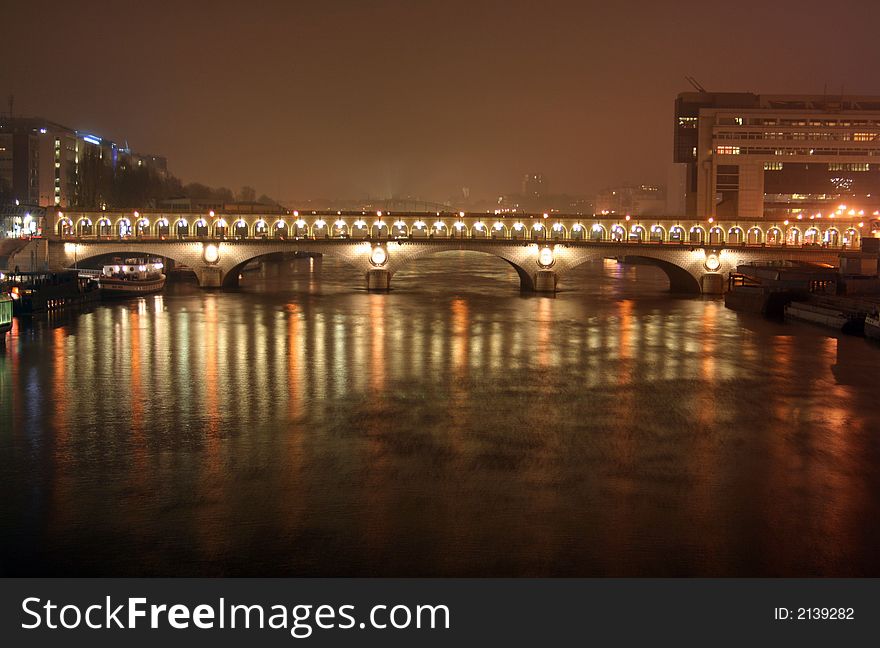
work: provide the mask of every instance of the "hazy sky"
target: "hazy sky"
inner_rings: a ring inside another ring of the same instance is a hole
[[[170,170],[184,180],[237,188],[246,183],[283,200],[413,194],[436,199],[450,198],[467,185],[477,197],[517,190],[523,172],[543,171],[553,192],[590,194],[611,183],[665,182],[671,151],[673,100],[678,92],[691,90],[683,76],[694,75],[708,90],[783,93],[838,91],[880,94],[880,2],[751,1],[723,2],[534,1],[388,1],[234,2],[126,2],[4,0],[0,44],[0,94],[15,94],[15,113],[40,116],[130,144],[134,150],[167,155]]]

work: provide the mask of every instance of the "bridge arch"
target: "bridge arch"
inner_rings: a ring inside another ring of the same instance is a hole
[[[290,251],[290,248],[272,245],[267,246],[261,245],[255,248],[250,248],[248,252],[236,256],[231,264],[227,266],[222,276],[221,285],[222,289],[235,289],[239,287],[239,282],[242,269],[251,262],[270,257],[281,252]],[[341,261],[359,273],[363,273],[365,269],[363,265],[359,265],[351,253],[346,254],[346,248],[339,246],[326,246],[319,243],[319,246],[299,245],[294,249],[298,252],[330,256]]]
[[[169,223],[168,219],[164,217],[159,217],[161,218],[157,219],[154,225],[154,230],[155,236],[164,239],[169,237],[170,231]]]
[[[602,225],[596,222],[590,229],[590,240],[595,241],[604,241],[608,239],[608,230]],[[577,230],[573,229],[573,232],[576,231],[581,234],[580,224],[575,226]]]
[[[199,218],[194,222],[192,227],[194,236],[200,238],[207,238],[209,233],[209,227],[207,221],[203,218]]]
[[[547,237],[547,229],[543,222],[538,221],[532,225],[530,233],[533,240],[545,240]]]
[[[481,221],[476,221],[471,228],[470,237],[476,239],[480,238],[487,238],[489,235],[489,230],[485,224]]]
[[[836,227],[832,226],[825,231],[824,236],[824,240],[826,244],[832,247],[836,247],[839,246],[841,241],[840,232]]]
[[[185,239],[189,234],[189,225],[187,220],[183,218],[179,218],[175,223],[174,228],[175,237],[179,239]]]
[[[744,234],[743,229],[737,225],[730,228],[727,233],[727,240],[728,244],[733,245],[742,245],[744,242]]]
[[[454,222],[452,228],[450,228],[450,237],[460,239],[468,238],[469,234],[468,228],[465,222],[459,219]]]
[[[254,223],[253,228],[253,234],[255,238],[259,239],[263,239],[268,238],[269,234],[269,225],[264,219],[260,218]]]
[[[386,223],[380,219],[373,223],[370,229],[370,238],[375,239],[383,239],[389,237],[389,229]]]
[[[491,236],[493,239],[498,238],[507,238],[507,229],[502,221],[498,220],[493,224],[491,232]]]
[[[725,243],[724,230],[719,226],[715,225],[709,229],[708,236],[708,243],[712,245],[717,245]]]
[[[706,240],[706,232],[704,228],[700,225],[695,225],[690,228],[690,232],[689,241],[692,243],[703,244]]]
[[[351,238],[356,239],[366,239],[369,234],[369,229],[366,222],[362,219],[357,219],[352,225],[350,234]]]
[[[413,238],[427,238],[430,231],[425,220],[419,219],[414,222],[410,231],[410,236]]]
[[[122,217],[117,220],[115,229],[116,235],[120,238],[124,238],[132,235],[132,227],[130,219],[126,217]]]
[[[618,223],[611,226],[610,231],[610,240],[614,241],[621,242],[626,240],[626,231],[624,227]]]
[[[671,293],[679,294],[698,295],[702,294],[702,290],[699,277],[695,275],[693,271],[683,266],[663,258],[659,258],[651,252],[653,246],[641,246],[647,251],[636,254],[628,254],[616,258],[621,263],[631,263],[643,265],[652,265],[661,269],[669,281],[669,289]],[[568,272],[586,263],[603,258],[600,252],[590,255],[586,255],[567,265],[564,272]],[[663,246],[657,246],[658,252]]]
[[[641,243],[646,241],[647,236],[645,227],[640,224],[636,224],[631,226],[630,231],[629,240],[634,240]]]
[[[94,232],[93,224],[91,220],[86,217],[81,217],[77,223],[77,234],[80,236],[91,236]]]
[[[523,266],[521,260],[517,259],[500,249],[493,248],[485,249],[479,249],[452,247],[443,246],[439,249],[433,248],[424,250],[414,254],[410,254],[395,263],[391,272],[392,278],[402,270],[406,269],[415,261],[452,252],[469,252],[496,257],[507,264],[515,271],[520,282],[520,291],[531,292],[535,290],[534,276],[527,268]]]
[[[760,227],[756,226],[752,226],[747,232],[746,239],[746,245],[758,245],[764,243],[764,234]]]
[[[408,237],[409,233],[409,229],[405,221],[399,219],[393,223],[391,230],[391,238],[404,238]]]
[[[766,241],[767,245],[779,246],[783,244],[783,234],[781,229],[776,226],[772,226],[767,230],[766,237]]]
[[[853,227],[851,227],[846,230],[844,240],[844,244],[850,247],[857,247],[859,244],[861,236],[857,229]]]
[[[226,239],[228,232],[228,225],[226,220],[223,217],[216,219],[212,225],[212,231],[211,233],[213,238]]]
[[[803,243],[809,245],[816,245],[821,244],[822,240],[822,236],[820,231],[818,227],[814,226],[810,226],[804,233],[804,238]]]
[[[799,227],[793,225],[789,227],[786,233],[785,242],[788,245],[795,246],[800,245],[801,241],[801,232]]]
[[[516,221],[508,231],[508,238],[515,240],[522,240],[527,238],[528,231],[524,223],[520,221]]]
[[[329,237],[329,230],[326,221],[323,219],[319,219],[313,223],[312,228],[312,234],[313,238],[318,239],[325,239]]]
[[[661,225],[655,224],[650,227],[650,240],[657,242],[665,242],[667,235],[665,228]]]
[[[295,238],[304,238],[309,236],[309,228],[308,224],[305,220],[301,218],[297,218],[294,222],[292,226],[292,236]]]
[[[447,238],[449,235],[449,229],[445,222],[441,219],[437,219],[433,224],[431,228],[431,235],[436,238]]]
[[[69,217],[63,217],[58,221],[57,226],[57,234],[61,237],[68,237],[73,235],[74,228],[73,227],[73,223]]]
[[[568,232],[564,225],[560,222],[556,222],[551,226],[550,231],[550,238],[553,240],[559,240],[568,238]]]
[[[138,237],[149,236],[150,234],[150,223],[148,218],[144,217],[141,217],[136,220],[134,228],[135,235]]]
[[[670,228],[669,235],[669,242],[682,243],[687,240],[686,232],[683,226],[679,225],[675,225]]]
[[[247,238],[248,235],[249,227],[247,223],[243,218],[240,218],[234,222],[232,226],[232,237],[235,239],[242,239]]]

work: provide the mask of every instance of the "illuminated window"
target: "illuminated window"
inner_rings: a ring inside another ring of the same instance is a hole
[[[783,162],[764,162],[763,167],[765,171],[779,171],[783,169]]]
[[[828,171],[853,171],[862,172],[870,170],[870,165],[867,163],[828,163]]]
[[[736,146],[716,146],[716,153],[720,155],[736,155],[740,154],[740,147]]]

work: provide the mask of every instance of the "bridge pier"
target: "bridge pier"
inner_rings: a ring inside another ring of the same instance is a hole
[[[223,274],[222,269],[216,266],[209,266],[205,265],[194,269],[198,279],[200,288],[218,288],[222,287]]]
[[[700,285],[702,294],[711,295],[720,295],[724,293],[725,287],[725,283],[723,275],[716,273],[704,274],[700,279]]]
[[[390,284],[391,274],[388,270],[376,269],[366,271],[366,286],[368,291],[373,292],[386,292],[390,290]]]
[[[549,270],[540,270],[535,274],[534,281],[534,292],[545,293],[555,293],[557,288],[558,277],[556,272]]]

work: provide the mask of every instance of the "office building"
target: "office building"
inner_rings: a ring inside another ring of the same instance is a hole
[[[688,216],[751,219],[826,214],[845,204],[848,208],[867,213],[880,209],[880,96],[772,95],[733,93],[688,92],[680,94],[675,101],[674,161],[685,166],[685,211]]]
[[[81,204],[90,194],[97,192],[102,169],[109,169],[112,175],[120,166],[132,167],[147,167],[163,178],[167,175],[167,162],[165,157],[133,153],[126,144],[122,145],[85,131],[80,131],[37,117],[10,118],[0,118],[0,203],[10,203],[17,200],[20,204],[54,208],[65,208]]]

